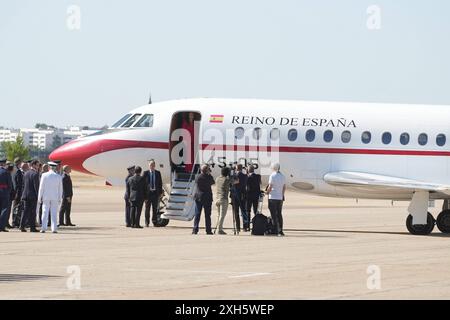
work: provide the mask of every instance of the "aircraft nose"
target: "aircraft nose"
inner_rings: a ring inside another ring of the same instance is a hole
[[[68,165],[74,170],[80,172],[90,174],[94,174],[83,167],[83,163],[89,158],[95,154],[94,146],[93,141],[85,140],[74,140],[58,148],[51,153],[49,157],[51,161],[59,160],[64,165]]]

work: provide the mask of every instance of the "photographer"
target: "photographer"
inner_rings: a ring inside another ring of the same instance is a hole
[[[230,192],[231,180],[229,176],[230,174],[230,168],[226,167],[221,170],[221,175],[216,180],[216,206],[218,211],[218,215],[217,226],[215,232],[218,232],[219,235],[226,235],[226,233],[223,229],[223,225],[225,217],[227,213],[229,192]]]

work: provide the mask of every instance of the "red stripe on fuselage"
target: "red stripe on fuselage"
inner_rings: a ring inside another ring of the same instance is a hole
[[[135,148],[160,149],[169,150],[169,142],[140,141],[128,140],[114,140],[110,139],[94,140],[89,140],[83,139],[73,141],[66,144],[54,151],[50,156],[50,160],[61,160],[63,164],[71,166],[74,170],[86,173],[93,174],[83,167],[83,163],[88,159],[96,155],[106,152],[117,150]],[[377,155],[395,155],[418,156],[450,156],[450,151],[405,150],[371,149],[343,148],[307,147],[279,146],[281,147],[231,145],[214,145],[202,144],[200,146],[202,150],[237,151],[250,151],[271,152],[294,153],[342,154]]]
[[[415,150],[397,150],[375,149],[363,149],[341,148],[308,147],[300,147],[282,146],[278,147],[231,145],[212,145],[205,144],[201,145],[202,149],[230,151],[250,151],[271,152],[294,153],[300,153],[343,154],[355,154],[378,155],[399,155],[422,156],[450,156],[450,151],[437,151]]]

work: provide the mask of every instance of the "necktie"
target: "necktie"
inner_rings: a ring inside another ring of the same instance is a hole
[[[154,190],[155,190],[155,184],[154,173],[152,170],[151,175],[151,189]]]

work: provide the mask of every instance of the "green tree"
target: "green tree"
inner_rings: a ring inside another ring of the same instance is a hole
[[[20,136],[19,135],[15,142],[2,142],[1,146],[3,151],[5,155],[9,161],[13,161],[17,156],[23,160],[24,160],[29,157],[29,149],[24,145],[24,141],[22,137]]]

